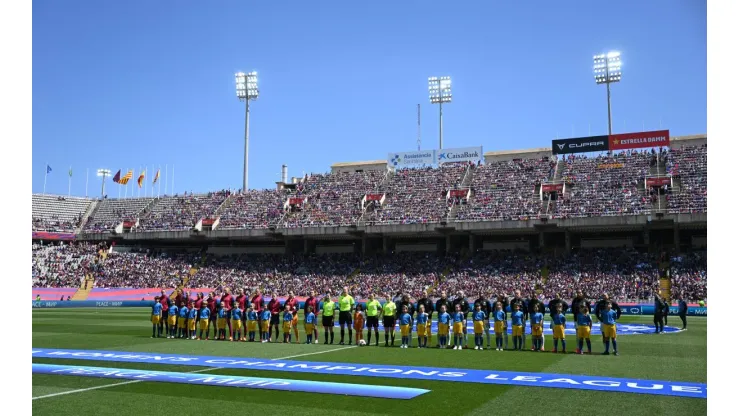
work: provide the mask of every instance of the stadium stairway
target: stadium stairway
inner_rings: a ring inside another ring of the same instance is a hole
[[[88,207],[79,224],[75,229],[75,234],[80,234],[84,228],[88,220],[97,209],[100,200],[94,199]]]
[[[214,218],[219,217],[223,211],[227,209],[233,202],[235,197],[235,194],[231,193],[228,197],[224,199],[224,200],[220,205],[214,212],[212,216]]]
[[[468,166],[463,175],[462,180],[460,184],[460,188],[469,188],[472,182],[473,177],[475,168],[472,166]],[[459,204],[453,204],[450,208],[447,215],[447,223],[455,220],[457,212],[459,209]]]
[[[92,277],[88,276],[81,285],[71,298],[71,300],[75,301],[80,300],[87,300],[88,297],[94,286],[94,280]]]

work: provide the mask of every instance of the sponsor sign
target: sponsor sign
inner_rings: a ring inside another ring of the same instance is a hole
[[[437,161],[439,165],[451,163],[470,162],[477,163],[482,159],[483,155],[482,146],[477,147],[458,148],[450,149],[444,149],[437,151]]]
[[[608,163],[604,164],[600,164],[596,167],[599,169],[615,169],[624,168],[624,164],[622,163]]]
[[[383,195],[384,194],[367,194],[366,197],[366,201],[379,201],[382,199]]]
[[[552,140],[552,154],[567,154],[591,152],[609,151],[609,136],[603,135],[605,136],[597,136]]]
[[[670,140],[669,130],[662,130],[658,131],[653,131],[632,133],[616,134],[609,135],[609,150],[618,150],[640,148],[663,147],[669,146]]]
[[[652,177],[650,178],[646,178],[646,186],[650,187],[651,186],[657,186],[670,185],[671,183],[671,177]]]
[[[137,380],[151,382],[160,382],[184,384],[243,388],[332,394],[395,399],[411,399],[430,391],[423,389],[389,386],[368,385],[302,380],[276,379],[270,378],[200,374],[128,369],[63,365],[56,365],[32,363],[32,373],[39,374],[68,375],[86,377]]]
[[[707,385],[703,383],[617,378],[611,377],[504,371],[424,367],[420,366],[382,365],[307,361],[269,360],[254,358],[201,356],[111,351],[48,349],[32,349],[32,358],[48,358],[183,365],[305,373],[407,379],[540,387],[630,393],[698,398],[707,399]],[[161,373],[152,371],[91,368],[85,367],[89,371],[97,373],[99,377],[124,378],[117,372],[124,371],[139,374]],[[213,376],[195,375],[199,381],[186,383],[204,383]],[[373,390],[378,386],[364,386],[363,394],[367,395],[367,391]],[[135,379],[155,381],[146,376]],[[291,388],[284,388],[291,391],[310,391]],[[34,364],[34,373],[37,366],[49,366],[42,364]],[[47,372],[49,367],[37,367]],[[179,377],[186,376],[181,373],[173,373]],[[237,378],[232,376],[222,376],[231,379]],[[284,381],[294,383],[294,379]],[[53,366],[60,368],[71,366]],[[106,376],[106,372],[114,373]]]
[[[304,200],[304,198],[296,197],[293,197],[289,198],[289,205],[299,205],[303,204]]]
[[[467,189],[453,189],[449,191],[450,195],[450,197],[463,197],[461,198],[467,197],[469,190]]]
[[[564,184],[560,183],[558,184],[542,184],[541,187],[542,192],[562,192],[563,190]]]
[[[214,219],[210,218],[204,218],[202,221],[202,225],[205,226],[212,226],[215,221]]]
[[[435,161],[435,150],[422,150],[424,151],[388,153],[388,167],[391,168],[398,169],[410,167],[432,166]]]

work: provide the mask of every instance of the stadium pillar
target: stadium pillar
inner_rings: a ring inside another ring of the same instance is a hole
[[[363,234],[362,239],[361,248],[363,256],[367,254],[368,250],[368,243],[367,236]]]
[[[383,241],[382,239],[383,247],[383,253],[385,254],[389,254],[390,250],[389,251],[390,242],[390,238],[386,236],[383,236]]]
[[[472,256],[474,253],[475,255],[477,246],[476,237],[474,234],[469,234],[469,251]]]
[[[540,231],[538,236],[539,246],[540,250],[543,250],[545,247],[545,235],[543,231]]]
[[[571,234],[569,230],[566,230],[565,233],[565,245],[566,253],[569,254],[571,253],[572,246],[571,239]]]
[[[290,244],[290,240],[286,239],[284,241],[284,253],[286,256],[292,254]]]
[[[304,254],[310,254],[314,252],[315,250],[315,242],[311,240],[305,238],[304,243]]]
[[[643,242],[646,247],[649,248],[650,244],[650,229],[646,227],[643,230]]]
[[[448,254],[452,251],[452,241],[451,234],[450,236],[449,234],[445,236],[445,253]]]

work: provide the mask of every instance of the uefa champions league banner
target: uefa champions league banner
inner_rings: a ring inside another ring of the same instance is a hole
[[[442,165],[450,163],[470,162],[477,163],[482,160],[483,156],[482,146],[476,147],[457,148],[437,150],[437,161],[438,165]]]
[[[404,152],[388,153],[388,168],[399,169],[415,167],[433,166],[435,162],[435,150],[420,150],[422,151],[408,152]]]

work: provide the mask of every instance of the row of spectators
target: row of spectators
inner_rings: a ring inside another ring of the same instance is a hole
[[[657,261],[652,255],[629,249],[582,250],[571,256],[535,255],[526,253],[481,251],[470,257],[438,256],[431,253],[407,253],[363,257],[353,254],[333,254],[304,256],[258,255],[207,256],[201,268],[189,280],[188,287],[260,287],[266,293],[276,292],[282,294],[292,291],[299,296],[309,295],[312,290],[318,293],[336,293],[344,286],[350,286],[355,296],[363,298],[373,293],[402,291],[418,298],[426,291],[456,293],[461,290],[470,295],[500,293],[513,293],[516,289],[526,293],[536,292],[549,299],[556,294],[571,298],[578,289],[593,297],[605,291],[619,300],[649,299],[659,287]],[[194,266],[201,263],[202,253],[169,253],[145,251],[139,252],[111,253],[95,271],[96,287],[176,287]],[[86,244],[47,246],[33,245],[34,259],[32,270],[35,287],[76,287],[90,267],[99,265],[91,260],[96,248]],[[706,252],[676,256],[672,262],[672,281],[674,293],[681,293],[689,300],[706,299]]]

